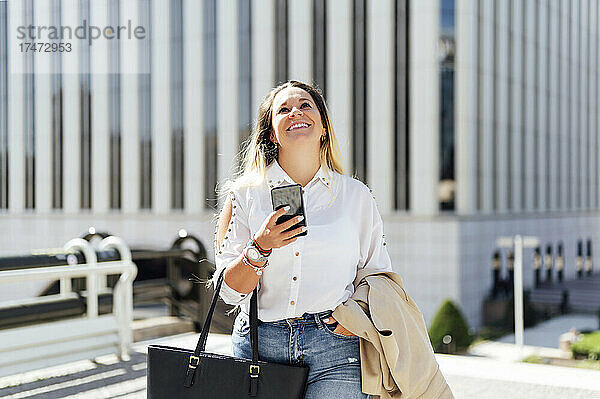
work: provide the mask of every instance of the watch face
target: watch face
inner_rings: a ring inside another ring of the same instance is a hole
[[[246,254],[249,259],[253,261],[259,261],[257,260],[261,257],[260,254],[257,249],[252,247],[248,247]]]

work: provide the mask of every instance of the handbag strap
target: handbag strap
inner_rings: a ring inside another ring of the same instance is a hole
[[[250,381],[249,390],[249,396],[254,398],[257,394],[258,386],[258,379],[260,371],[260,367],[258,364],[259,359],[258,350],[258,318],[257,299],[258,295],[256,287],[250,300],[250,339],[252,350],[252,361],[249,370]]]
[[[224,277],[225,267],[221,272],[216,283],[210,307],[207,313],[203,327],[193,354],[189,358],[188,366],[184,386],[191,387],[194,382],[197,368],[201,368],[200,359],[199,354],[205,350],[213,314],[215,310]],[[255,288],[250,301],[250,338],[252,350],[252,361],[249,368],[250,382],[250,396],[255,396],[256,392],[258,376],[260,372],[260,368],[258,364],[259,359],[258,348],[258,331],[257,288]]]
[[[213,294],[212,300],[204,322],[203,327],[196,346],[194,353],[195,356],[198,356],[200,352],[205,350],[207,340],[209,333],[213,315],[215,310],[222,284],[224,279],[224,275],[225,269],[223,269],[220,274],[217,280]]]
[[[259,360],[258,349],[258,314],[257,297],[258,295],[256,287],[250,300],[250,338],[252,350],[252,363],[256,365]]]

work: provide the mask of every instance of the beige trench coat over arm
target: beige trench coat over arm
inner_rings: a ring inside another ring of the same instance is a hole
[[[392,272],[376,272],[357,276],[355,291],[352,297],[335,309],[333,316],[347,329],[360,337],[362,388],[363,392],[383,398],[414,399],[454,399],[453,395],[438,366],[429,338],[423,317],[416,304],[405,292],[400,274]]]

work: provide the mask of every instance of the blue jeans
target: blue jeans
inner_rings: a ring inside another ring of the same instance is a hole
[[[310,366],[305,399],[366,399],[370,396],[361,392],[361,378],[359,344],[359,337],[349,337],[333,332],[322,320],[331,315],[331,311],[316,314],[305,314],[299,318],[268,322],[259,322],[258,330],[259,340],[258,346],[260,360],[270,362],[294,365],[304,364]],[[251,359],[250,328],[248,315],[242,312],[236,318],[232,334],[233,354],[237,357]]]

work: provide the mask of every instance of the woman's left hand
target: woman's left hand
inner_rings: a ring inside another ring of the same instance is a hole
[[[351,337],[356,335],[354,334],[345,328],[340,324],[339,323],[333,331],[335,333],[341,334],[346,336],[350,336]],[[327,319],[322,320],[327,324],[333,324],[337,322],[337,320],[332,316],[331,316]]]

